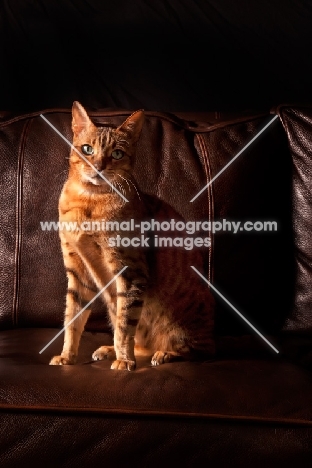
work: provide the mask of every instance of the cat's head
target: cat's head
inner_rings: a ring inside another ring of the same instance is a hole
[[[141,109],[131,115],[117,128],[95,126],[89,117],[86,111],[80,103],[75,101],[72,108],[72,117],[73,145],[76,149],[76,151],[72,149],[70,157],[70,167],[72,172],[80,183],[89,185],[89,187],[96,186],[99,188],[106,186],[107,184],[100,174],[113,183],[116,181],[117,175],[128,178],[131,173],[132,160],[136,143],[140,135],[144,121],[144,113]]]

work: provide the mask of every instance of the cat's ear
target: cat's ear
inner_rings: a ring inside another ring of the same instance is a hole
[[[75,135],[81,134],[80,133],[84,130],[89,130],[92,125],[93,127],[93,125],[86,111],[82,105],[77,101],[74,101],[72,108],[72,130]]]
[[[140,136],[144,121],[145,117],[144,112],[143,110],[138,110],[129,116],[124,123],[117,128],[116,132],[126,133],[127,137],[133,142],[131,143],[136,143]]]

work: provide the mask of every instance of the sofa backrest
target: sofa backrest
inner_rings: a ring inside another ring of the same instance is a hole
[[[284,127],[288,139],[292,162],[292,210],[294,241],[295,273],[296,280],[295,285],[296,293],[293,308],[284,325],[284,332],[291,334],[309,335],[311,339],[312,327],[312,314],[311,310],[312,298],[312,244],[311,240],[312,224],[312,112],[311,106],[280,106],[277,110]]]
[[[278,118],[230,164],[231,160],[275,117],[269,114],[256,115],[212,124],[199,114],[187,119],[170,114],[146,112],[146,119],[137,150],[135,166],[135,176],[141,190],[157,196],[171,205],[188,221],[215,221],[222,224],[226,221],[258,222],[257,230],[247,231],[209,233],[213,245],[204,252],[205,275],[226,298],[263,332],[274,333],[282,327],[291,309],[293,293],[293,258],[291,212],[291,167],[286,135]],[[38,113],[4,119],[0,125],[1,176],[0,245],[1,299],[0,306],[0,327],[53,327],[62,325],[66,288],[66,280],[57,231],[42,231],[40,222],[58,220],[58,200],[62,186],[67,176],[69,147]],[[217,297],[216,330],[218,334],[228,335],[246,333],[251,331],[223,300]],[[49,110],[42,113],[68,141],[72,139],[70,110]],[[113,111],[89,112],[95,123],[119,125],[129,115],[130,111]],[[98,301],[88,325],[89,329],[106,330],[105,307]],[[264,232],[259,229],[264,221],[277,222],[277,232]],[[190,200],[228,164],[227,169],[192,202]]]

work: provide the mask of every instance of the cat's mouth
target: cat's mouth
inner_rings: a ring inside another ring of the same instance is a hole
[[[84,182],[91,183],[98,186],[101,185],[106,185],[111,183],[109,174],[103,172],[98,172],[90,174],[86,174],[86,173],[83,174],[83,178]]]

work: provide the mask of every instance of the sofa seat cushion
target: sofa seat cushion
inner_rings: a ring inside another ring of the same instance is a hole
[[[280,358],[271,355],[269,351],[257,357],[234,359],[224,357],[208,362],[178,362],[155,367],[150,366],[148,358],[139,358],[136,372],[116,371],[110,370],[110,361],[92,362],[91,353],[99,346],[111,342],[110,334],[87,332],[83,335],[78,363],[74,366],[49,366],[48,362],[52,355],[60,352],[63,336],[58,337],[41,355],[39,351],[58,333],[57,329],[14,329],[0,332],[0,411],[14,410],[48,412],[46,411],[102,415],[128,415],[156,417],[209,419],[248,422],[252,421],[292,425],[312,425],[312,375],[308,370],[300,368]]]

